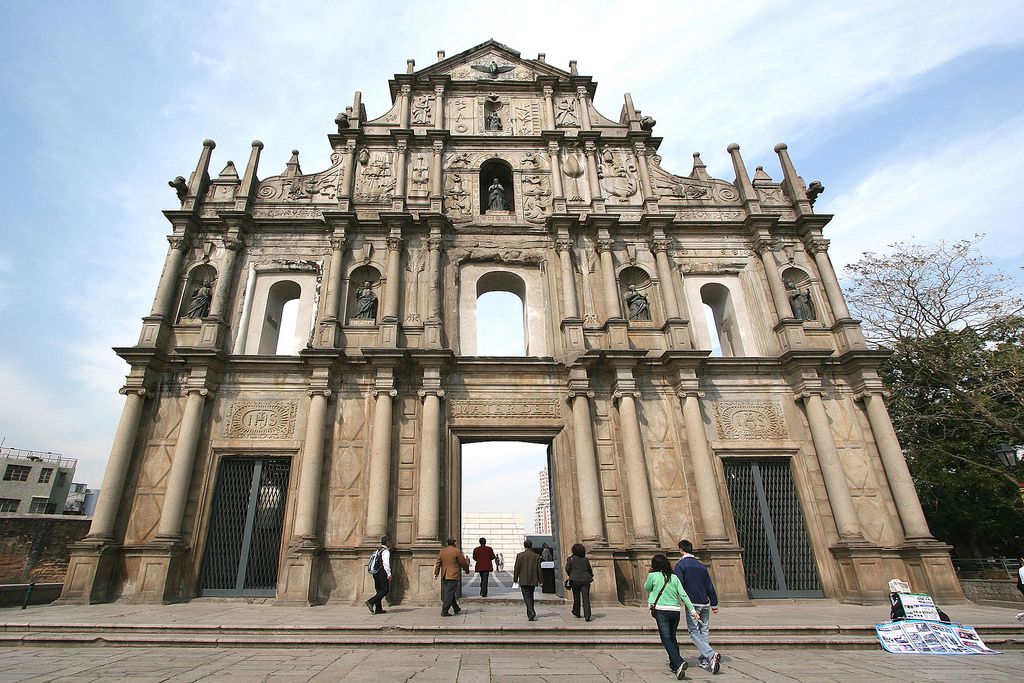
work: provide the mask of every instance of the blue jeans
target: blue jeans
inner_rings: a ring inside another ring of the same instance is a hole
[[[657,608],[654,612],[659,631],[659,635],[662,643],[669,656],[669,664],[673,671],[677,669],[682,663],[682,658],[679,649],[676,636],[681,614],[679,611],[657,610]]]
[[[688,612],[686,615],[688,633],[691,640],[698,651],[701,658],[705,659],[709,659],[715,654],[715,650],[710,646],[710,628],[711,606],[695,606],[700,616],[700,623],[695,622],[692,616]]]

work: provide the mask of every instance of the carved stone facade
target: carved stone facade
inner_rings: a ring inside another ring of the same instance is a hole
[[[395,543],[392,601],[429,605],[438,599],[431,571],[440,540],[460,532],[462,442],[511,439],[549,443],[553,531],[564,553],[575,541],[586,544],[595,571],[594,600],[640,602],[649,557],[687,537],[701,549],[726,603],[748,602],[758,573],[740,535],[750,522],[729,477],[751,464],[789,473],[807,560],[823,597],[852,602],[885,601],[887,580],[897,576],[944,601],[962,597],[945,547],[930,536],[883,402],[878,363],[846,307],[821,234],[831,216],[814,213],[784,144],[777,147],[783,180],[775,183],[762,168],[751,179],[735,144],[728,147],[737,180],[711,178],[698,154],[688,175],[663,170],[652,118],[640,114],[628,94],[617,120],[594,109],[595,81],[490,41],[390,81],[393,106],[370,119],[359,96],[335,120],[330,168],[305,175],[294,152],[280,175],[257,178],[263,144],[255,141],[242,174],[230,163],[216,179],[208,175],[215,143],[206,141],[191,179],[173,182],[181,207],[165,212],[173,231],[153,307],[136,344],[116,351],[130,366],[121,418],[90,535],[74,549],[63,601],[179,601],[229,588],[245,594],[248,584],[218,589],[207,559],[238,539],[214,510],[225,501],[226,472],[253,472],[247,534],[279,540],[250,560],[270,566],[271,585],[258,588],[284,604],[357,603],[372,591],[365,560],[384,533]],[[509,291],[523,300],[524,357],[477,356],[476,299],[488,291]],[[815,320],[794,317],[786,291],[792,282],[811,299]],[[205,317],[185,317],[199,286],[211,286]],[[505,196],[489,202],[485,191],[498,184]]]

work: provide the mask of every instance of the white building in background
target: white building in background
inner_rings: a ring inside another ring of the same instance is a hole
[[[478,544],[479,538],[483,537],[496,554],[502,554],[506,564],[506,569],[510,572],[516,555],[523,550],[523,542],[526,537],[524,526],[524,517],[522,513],[475,513],[467,512],[462,515],[462,537],[458,541],[464,553],[472,559],[472,551]]]
[[[539,494],[536,500],[534,515],[533,533],[537,535],[552,535],[551,505],[549,476],[547,464],[539,473]]]
[[[0,448],[0,512],[17,512],[41,514],[62,514],[70,490],[77,462],[75,458],[66,458],[59,454],[10,448]]]

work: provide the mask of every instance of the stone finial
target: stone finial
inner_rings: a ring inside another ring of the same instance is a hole
[[[415,70],[415,59],[407,59],[407,74],[412,74]]]
[[[222,171],[220,172],[219,177],[221,179],[235,180],[240,179],[233,161],[229,160]]]
[[[439,62],[444,60],[445,58],[445,50],[437,50],[437,61]]]
[[[211,139],[204,139],[203,144],[204,147],[213,150],[216,146],[216,142]]]
[[[577,64],[577,60],[570,60],[569,67],[571,75],[576,76],[578,75]]]
[[[750,213],[760,213],[760,205],[758,196],[752,185],[744,164],[740,151],[740,146],[734,142],[728,145],[727,150],[730,155],[736,175],[736,185],[742,200]]]
[[[767,174],[762,165],[758,165],[755,170],[753,181],[753,185],[769,184],[773,184],[772,178]]]
[[[706,170],[706,166],[702,160],[699,152],[693,152],[693,167],[689,177],[694,179],[709,180],[710,178]]]
[[[293,149],[285,170],[282,175],[286,177],[294,177],[302,175],[301,168],[299,164],[299,152],[297,149]]]
[[[546,61],[546,53],[538,53],[537,60],[538,62],[545,63]]]

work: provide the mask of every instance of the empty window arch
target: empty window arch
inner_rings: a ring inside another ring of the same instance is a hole
[[[510,272],[497,271],[484,274],[477,281],[477,305],[476,316],[477,356],[527,356],[528,339],[526,309],[526,283],[518,276]]]
[[[719,283],[706,283],[700,289],[700,294],[706,317],[708,334],[711,339],[712,355],[729,356],[740,356],[745,354],[736,318],[736,314],[729,288]],[[714,353],[717,339],[718,353]]]
[[[264,311],[263,325],[260,337],[259,355],[289,355],[297,353],[304,340],[300,338],[298,327],[298,306],[302,288],[295,282],[288,280],[282,280],[275,283],[269,288],[266,307]],[[286,308],[290,324],[286,318]]]

